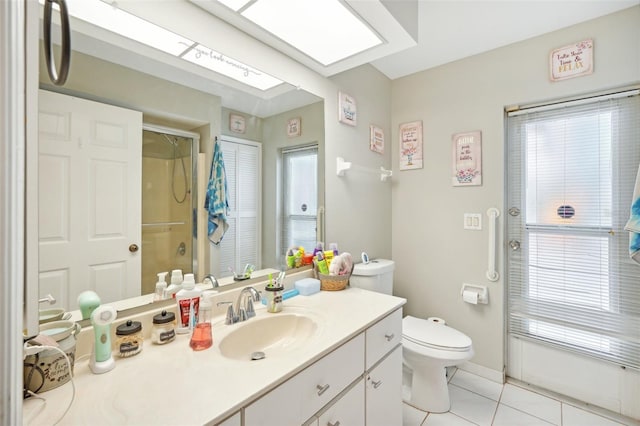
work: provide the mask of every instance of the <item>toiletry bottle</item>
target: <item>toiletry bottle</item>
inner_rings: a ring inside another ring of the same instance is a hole
[[[167,284],[165,279],[166,279],[167,272],[162,272],[157,274],[158,278],[155,288],[154,298],[153,301],[158,301],[163,300],[166,294]]]
[[[190,342],[190,346],[193,350],[198,351],[206,349],[212,346],[213,342],[211,323],[212,313],[212,306],[208,296],[203,296],[200,302],[200,307],[198,317],[198,321],[193,331]]]
[[[324,256],[322,252],[318,252],[316,255],[316,262],[319,273],[327,275],[329,275],[329,271],[327,263],[324,258]]]
[[[200,298],[202,291],[196,288],[193,274],[185,274],[184,280],[182,284],[182,289],[176,293],[175,297],[178,307],[178,325],[175,331],[179,334],[189,333],[194,327],[197,322]]]
[[[176,293],[182,289],[183,275],[181,269],[172,270],[171,276],[171,280],[170,284],[167,288],[165,294],[165,299],[174,298],[176,297]]]

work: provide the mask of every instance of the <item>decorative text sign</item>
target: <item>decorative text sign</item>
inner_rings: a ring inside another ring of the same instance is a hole
[[[482,144],[480,131],[472,131],[474,132],[457,133],[452,136],[453,165],[452,170],[453,174],[452,179],[453,186],[473,186],[482,184],[482,163],[481,158]]]
[[[566,46],[553,50],[550,55],[550,77],[552,81],[557,81],[576,77],[586,75],[593,73],[593,40],[589,39],[577,43],[572,45]]]
[[[422,129],[422,121],[416,121],[400,124],[399,133],[400,162],[399,166],[400,170],[418,169],[423,167]]]

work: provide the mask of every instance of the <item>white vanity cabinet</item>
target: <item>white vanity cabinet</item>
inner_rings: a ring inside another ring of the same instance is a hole
[[[216,424],[216,426],[241,426],[242,424],[241,416],[241,412],[239,411],[233,415],[219,423]]]
[[[402,311],[398,309],[349,341],[246,407],[244,411],[244,426],[307,425],[325,426],[338,425],[342,426],[389,425],[402,424],[402,378],[401,339]]]
[[[328,403],[351,383],[362,375],[364,364],[364,335],[360,334],[259,399],[245,408],[245,426],[301,425]]]

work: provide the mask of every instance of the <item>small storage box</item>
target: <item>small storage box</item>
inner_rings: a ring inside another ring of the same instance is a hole
[[[312,278],[305,278],[300,280],[299,280],[294,283],[295,288],[298,290],[300,295],[306,296],[311,295],[320,291],[320,280]]]

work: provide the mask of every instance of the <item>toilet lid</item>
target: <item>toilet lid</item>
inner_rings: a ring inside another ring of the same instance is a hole
[[[472,344],[471,339],[461,332],[453,328],[440,323],[436,323],[423,319],[407,316],[403,320],[403,337],[412,342],[421,345],[438,349],[438,348],[457,351],[463,351],[468,349]]]

